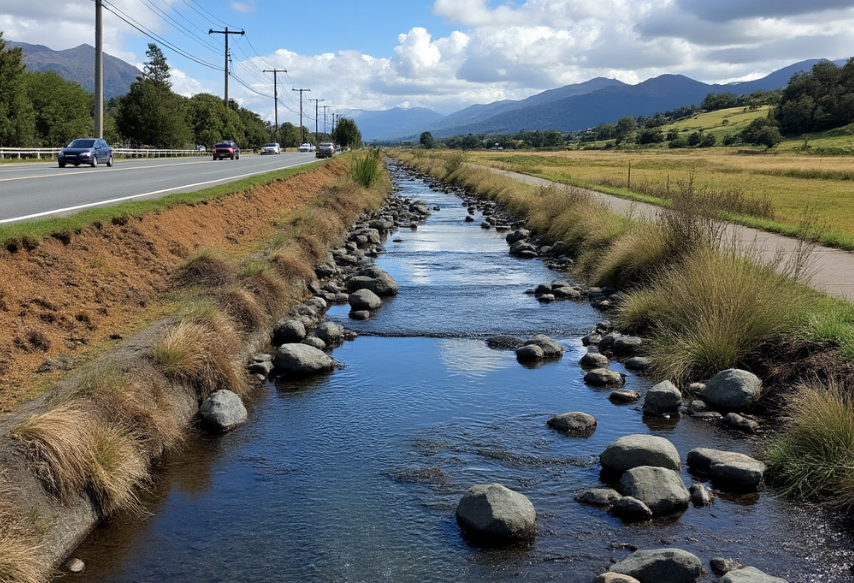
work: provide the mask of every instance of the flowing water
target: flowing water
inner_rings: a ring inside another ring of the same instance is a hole
[[[652,421],[643,417],[637,405],[617,406],[608,401],[608,392],[586,386],[578,361],[584,352],[580,338],[604,317],[585,303],[541,304],[524,290],[560,277],[536,260],[511,259],[502,235],[463,221],[467,211],[458,197],[433,191],[417,178],[398,175],[401,195],[441,207],[420,228],[394,233],[377,263],[396,279],[401,289],[371,320],[349,321],[346,307],[333,307],[327,315],[361,334],[332,353],[346,367],[327,376],[300,383],[268,383],[251,406],[249,423],[226,436],[191,435],[187,449],[165,463],[157,485],[148,497],[149,517],[124,516],[98,529],[75,554],[88,564],[85,572],[67,577],[92,582],[394,582],[545,581],[588,582],[632,548],[678,547],[694,553],[706,563],[717,556],[737,559],[792,582],[854,580],[847,566],[854,561],[854,539],[847,524],[812,508],[788,502],[766,489],[749,498],[718,495],[711,508],[690,508],[679,517],[627,525],[602,510],[576,503],[572,497],[583,489],[600,486],[598,455],[612,441],[628,433],[650,433],[671,439],[684,459],[691,447],[710,447],[753,453],[762,443],[690,418]],[[538,536],[532,544],[502,549],[477,548],[462,539],[453,513],[461,495],[473,484],[499,482],[528,496],[538,512]],[[484,340],[491,335],[510,334],[523,338],[546,332],[567,348],[562,360],[535,367],[520,366],[513,352],[488,349]],[[585,439],[566,437],[545,426],[550,415],[583,410],[598,418],[597,432]],[[628,373],[627,388],[644,391],[650,383],[613,363],[612,368]],[[684,468],[681,475],[688,486],[693,479]]]

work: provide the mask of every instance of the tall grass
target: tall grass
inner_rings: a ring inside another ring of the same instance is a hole
[[[45,578],[38,566],[38,556],[40,549],[34,526],[23,513],[21,509],[17,507],[11,502],[13,494],[9,485],[4,482],[0,487],[0,583],[41,583]]]
[[[768,467],[767,478],[786,494],[822,502],[847,512],[854,510],[854,403],[850,388],[834,378],[823,380],[816,378],[797,387],[787,406],[788,419],[784,430],[772,439],[765,456]]]
[[[618,310],[617,319],[622,326],[645,330],[652,335],[650,352],[653,374],[683,383],[708,377],[721,370],[742,364],[747,357],[781,334],[793,333],[808,304],[809,290],[775,271],[772,265],[759,265],[732,248],[720,250],[709,247],[700,247],[663,272],[651,286],[627,293]]]
[[[375,147],[364,154],[353,157],[351,163],[351,175],[356,182],[364,188],[369,188],[381,179],[384,173],[382,165],[381,151]]]

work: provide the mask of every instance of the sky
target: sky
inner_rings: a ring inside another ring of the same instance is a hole
[[[403,0],[104,0],[104,51],[141,68],[149,42],[159,45],[171,67],[173,90],[183,95],[224,93],[224,34],[209,34],[210,30],[244,31],[244,35],[228,35],[231,58],[229,97],[272,122],[275,106],[273,68],[288,72],[276,74],[279,122],[299,123],[301,87],[305,125],[312,126],[316,110],[323,116],[355,110],[426,107],[445,115],[476,103],[522,99],[545,90],[607,76],[632,84],[663,74],[680,74],[711,84],[755,79],[799,61],[816,58],[844,59],[854,55],[854,2],[846,0]],[[5,40],[44,45],[56,51],[94,43],[95,0],[0,0],[0,29]]]

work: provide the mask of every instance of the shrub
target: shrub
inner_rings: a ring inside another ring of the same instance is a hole
[[[379,181],[383,174],[382,160],[380,150],[375,148],[363,155],[354,157],[351,163],[351,174],[354,180],[364,188],[369,188],[378,181]]]

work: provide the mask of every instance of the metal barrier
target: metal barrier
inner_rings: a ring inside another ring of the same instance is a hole
[[[150,158],[173,157],[196,156],[206,156],[210,155],[208,151],[169,149],[144,149],[114,148],[114,156],[118,158]],[[62,148],[8,148],[0,147],[0,159],[23,159],[27,158],[44,159],[56,159],[61,149]]]

